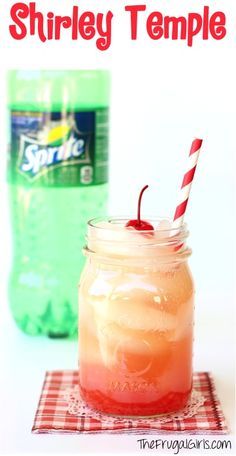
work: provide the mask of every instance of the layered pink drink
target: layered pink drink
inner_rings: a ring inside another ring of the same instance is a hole
[[[176,411],[186,404],[192,388],[193,297],[194,293],[192,279],[187,262],[190,252],[186,245],[187,232],[185,224],[177,230],[172,229],[169,221],[151,220],[153,229],[137,230],[127,227],[127,220],[108,219],[106,220],[94,220],[89,223],[86,249],[87,263],[81,279],[79,301],[80,307],[79,330],[80,364],[80,382],[82,395],[89,405],[108,414],[131,416],[148,416]]]

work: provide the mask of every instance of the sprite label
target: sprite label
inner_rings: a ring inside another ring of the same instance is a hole
[[[41,112],[11,111],[11,142],[8,160],[8,182],[25,185],[48,186],[86,186],[106,183],[108,179],[108,108],[100,108],[93,111],[71,112]]]

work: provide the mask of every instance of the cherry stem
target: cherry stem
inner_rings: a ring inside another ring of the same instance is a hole
[[[147,185],[143,187],[140,193],[138,201],[138,209],[137,216],[138,226],[142,225],[141,224],[141,205],[142,197],[144,192],[149,186]]]

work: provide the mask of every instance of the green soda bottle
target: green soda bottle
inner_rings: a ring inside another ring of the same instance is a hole
[[[10,71],[8,75],[8,95],[10,115],[10,144],[8,158],[8,177],[13,245],[12,267],[9,282],[9,300],[13,316],[18,326],[25,332],[32,335],[43,334],[53,337],[67,337],[77,334],[77,302],[78,282],[83,263],[82,249],[88,219],[105,214],[108,191],[108,114],[110,79],[109,72],[101,70],[84,71]]]

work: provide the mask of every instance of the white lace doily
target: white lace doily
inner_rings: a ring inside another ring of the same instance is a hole
[[[87,416],[89,415],[100,420],[105,424],[112,424],[117,421],[118,417],[109,416],[98,412],[94,410],[87,406],[80,395],[78,384],[74,386],[69,388],[64,391],[63,398],[67,402],[68,408],[67,410],[69,414],[77,416]],[[190,398],[186,406],[181,410],[177,412],[151,418],[132,418],[137,423],[143,424],[148,423],[146,424],[158,423],[162,424],[170,421],[181,420],[192,417],[197,414],[198,410],[204,403],[205,399],[201,393],[195,390],[193,390]],[[123,420],[130,419],[130,418],[122,417]]]

